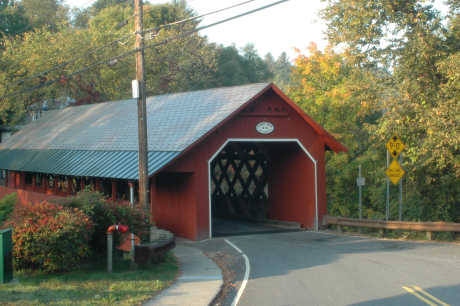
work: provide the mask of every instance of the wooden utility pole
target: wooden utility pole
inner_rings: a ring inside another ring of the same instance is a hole
[[[138,153],[139,163],[139,201],[141,206],[148,210],[149,210],[148,183],[148,165],[147,152],[148,148],[147,141],[147,127],[146,108],[145,85],[144,56],[144,44],[143,21],[143,7],[142,0],[135,0],[135,34],[136,36],[135,47],[138,51],[136,54],[136,79],[138,80],[139,88],[139,96],[137,100],[138,118],[138,135],[139,149]]]

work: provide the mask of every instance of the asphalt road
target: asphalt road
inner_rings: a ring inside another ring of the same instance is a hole
[[[460,245],[441,243],[426,243],[385,240],[345,236],[325,233],[303,232],[282,233],[226,237],[248,256],[250,264],[250,278],[239,302],[239,306],[271,305],[276,306],[301,305],[460,305]]]

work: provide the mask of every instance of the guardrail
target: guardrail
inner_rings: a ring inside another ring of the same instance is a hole
[[[366,219],[357,219],[329,216],[324,217],[324,225],[337,225],[337,230],[341,232],[341,226],[361,227],[374,228],[382,230],[398,230],[419,231],[423,231],[427,232],[427,239],[431,241],[432,232],[460,232],[460,223],[442,222],[419,222],[397,221],[372,220]]]

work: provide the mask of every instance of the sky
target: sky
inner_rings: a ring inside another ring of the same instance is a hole
[[[253,43],[261,56],[270,52],[277,58],[284,50],[292,60],[295,56],[294,47],[304,50],[312,40],[322,50],[327,44],[323,34],[325,25],[318,16],[318,11],[323,5],[320,0],[292,0],[267,9],[200,32],[208,37],[210,41],[225,45],[235,44],[240,49],[248,43]],[[246,1],[243,0],[188,0],[189,6],[196,11],[199,15]],[[277,0],[257,0],[252,3],[204,18],[201,25],[209,24],[276,1]],[[66,0],[67,5],[80,7],[90,5],[96,1],[84,0]],[[150,3],[155,4],[171,2],[168,0],[151,0]]]
[[[319,11],[326,4],[319,0],[291,0],[281,4],[253,14],[205,30],[199,33],[208,36],[209,40],[226,46],[235,44],[239,49],[249,43],[253,43],[261,56],[269,52],[277,58],[284,50],[292,60],[296,57],[295,47],[305,53],[310,42],[315,42],[320,50],[327,46],[327,41],[324,34],[326,27],[325,23],[319,16]],[[200,15],[216,10],[244,2],[246,0],[188,0],[188,5]],[[259,7],[275,2],[277,0],[258,0],[246,5],[204,18],[201,25],[209,24],[241,13]],[[96,0],[65,0],[69,6],[85,7],[92,4]],[[444,0],[436,0],[436,6],[443,11],[447,8],[440,3]],[[149,0],[153,4],[167,3],[171,0]]]

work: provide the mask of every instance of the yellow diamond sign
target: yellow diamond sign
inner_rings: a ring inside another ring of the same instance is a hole
[[[403,176],[405,173],[405,171],[404,171],[396,160],[393,160],[389,167],[386,171],[386,174],[392,183],[396,185]]]
[[[387,142],[386,147],[389,152],[393,158],[397,158],[405,146],[403,142],[401,140],[397,135],[393,135],[390,140]]]

